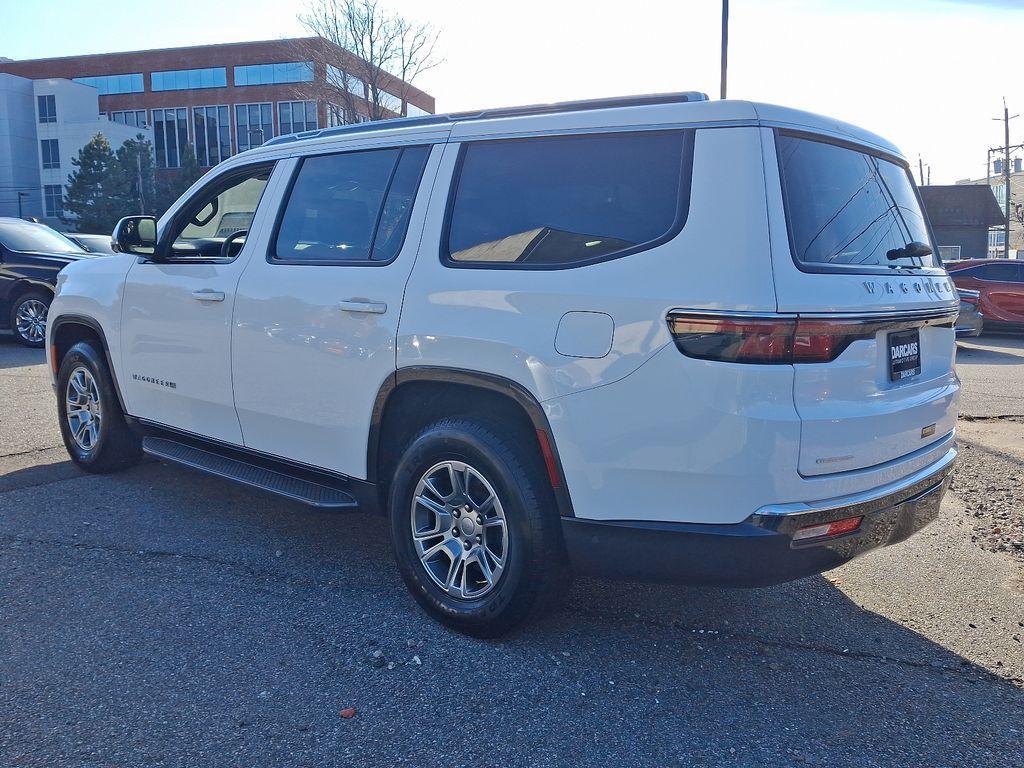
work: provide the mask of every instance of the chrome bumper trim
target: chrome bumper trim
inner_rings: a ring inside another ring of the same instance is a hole
[[[929,465],[893,483],[852,495],[817,501],[767,505],[759,508],[752,517],[756,522],[767,523],[765,527],[776,528],[781,520],[792,516],[831,517],[837,513],[852,517],[861,514],[867,514],[898,505],[945,482],[952,470],[959,451],[954,444],[941,458]]]

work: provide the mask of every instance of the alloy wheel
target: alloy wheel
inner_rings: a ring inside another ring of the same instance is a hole
[[[15,314],[15,329],[19,336],[29,342],[38,344],[44,340],[48,308],[43,301],[36,299],[28,299],[19,305]]]
[[[90,371],[85,366],[78,366],[70,374],[66,389],[66,417],[72,438],[80,449],[87,452],[95,447],[99,439],[102,420],[101,406],[96,382]]]
[[[478,599],[490,593],[496,586],[507,564],[509,547],[508,528],[503,507],[493,487],[479,471],[464,462],[451,460],[437,463],[425,472],[417,483],[411,508],[411,529],[417,557],[432,581],[449,595],[461,599]]]

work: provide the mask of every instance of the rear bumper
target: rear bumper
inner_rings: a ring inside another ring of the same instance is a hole
[[[574,569],[582,574],[651,581],[728,586],[763,586],[788,581],[834,568],[865,552],[905,540],[937,517],[958,450],[953,446],[941,459],[900,481],[859,494],[816,502],[766,506],[741,523],[727,525],[628,521],[600,521],[571,518],[563,519],[564,538]],[[858,516],[865,518],[855,532],[826,540],[793,542],[793,533],[800,528]]]

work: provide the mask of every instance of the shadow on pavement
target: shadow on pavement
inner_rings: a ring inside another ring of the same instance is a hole
[[[45,364],[45,353],[44,349],[29,348],[17,342],[12,334],[6,331],[0,331],[0,370],[10,368],[18,368]]]
[[[0,708],[8,707],[14,726],[7,743],[31,743],[52,756],[75,755],[75,738],[101,763],[144,754],[174,754],[178,765],[203,764],[203,755],[244,754],[250,764],[281,762],[301,753],[306,764],[397,764],[560,765],[574,758],[586,765],[1020,765],[1023,691],[915,632],[858,606],[824,576],[759,590],[704,589],[579,580],[561,611],[500,642],[474,640],[451,633],[423,616],[396,575],[385,520],[360,514],[327,515],[169,466],[151,465],[75,487],[64,506],[34,489],[18,493],[18,512],[0,514],[0,534],[73,542],[29,560],[7,559],[0,642],[8,648]],[[461,723],[472,723],[472,738],[447,741]],[[342,706],[356,706],[359,716],[350,722],[337,717]]]

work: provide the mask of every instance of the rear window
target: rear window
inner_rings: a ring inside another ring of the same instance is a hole
[[[500,267],[553,267],[574,266],[610,258],[661,242],[676,232],[684,219],[689,159],[687,136],[683,131],[611,134],[477,142],[464,147],[449,226],[448,247],[449,262]]]
[[[842,268],[917,266],[931,267],[936,265],[935,256],[889,258],[912,241],[931,244],[923,215],[908,173],[904,167],[880,157],[834,144],[780,133],[777,140],[788,224],[794,257],[801,263],[812,267],[830,265]]]

